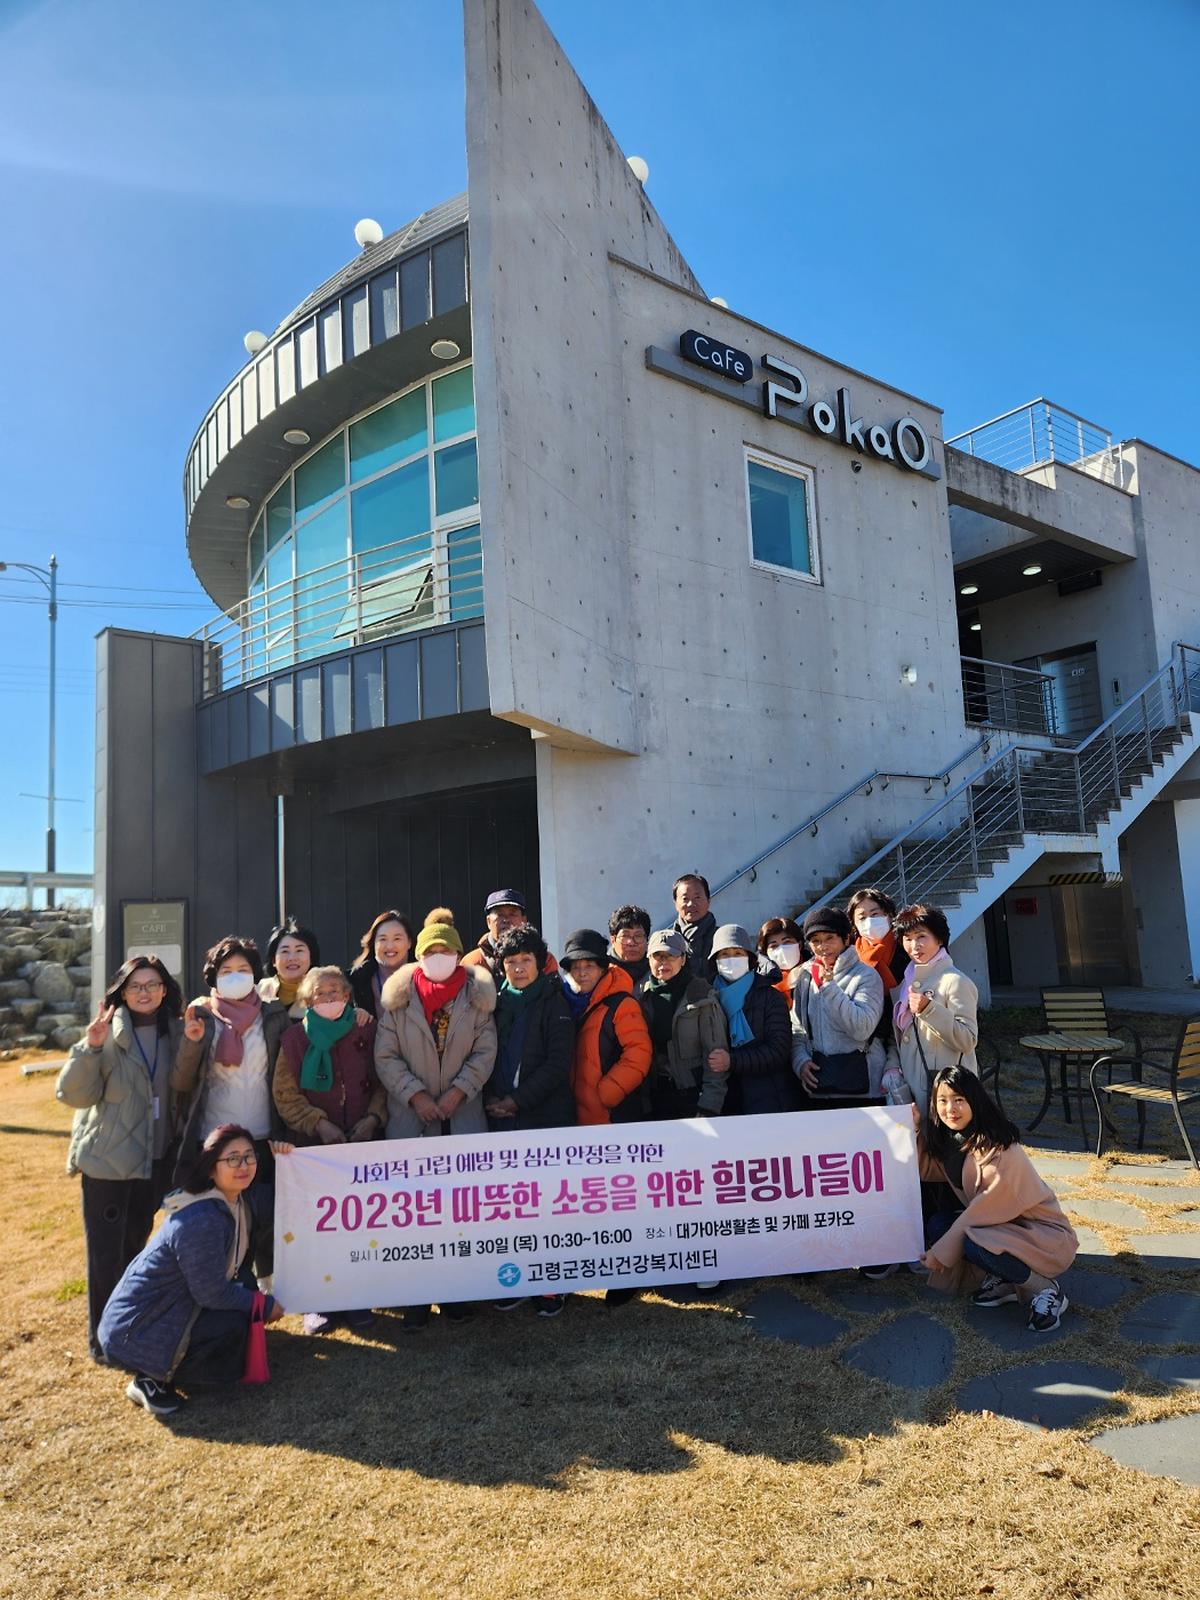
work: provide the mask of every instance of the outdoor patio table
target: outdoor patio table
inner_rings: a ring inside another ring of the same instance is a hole
[[[1036,1054],[1040,1059],[1044,1075],[1044,1097],[1038,1112],[1025,1131],[1032,1132],[1039,1125],[1050,1105],[1054,1090],[1052,1067],[1053,1060],[1057,1056],[1059,1064],[1059,1077],[1065,1120],[1071,1122],[1070,1089],[1068,1082],[1068,1063],[1073,1060],[1075,1068],[1075,1093],[1079,1096],[1081,1133],[1085,1150],[1090,1147],[1084,1123],[1083,1070],[1085,1060],[1088,1066],[1101,1055],[1125,1050],[1128,1042],[1103,1034],[1049,1032],[1025,1036],[1020,1039],[1020,1045]]]

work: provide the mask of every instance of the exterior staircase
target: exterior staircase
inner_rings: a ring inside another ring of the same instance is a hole
[[[1200,648],[1176,643],[1170,658],[1134,696],[1074,747],[1015,742],[990,757],[986,738],[926,783],[927,792],[940,782],[946,792],[911,824],[889,839],[872,841],[871,851],[830,878],[794,909],[797,916],[831,902],[843,903],[858,887],[877,886],[901,905],[920,900],[943,907],[955,936],[967,928],[1045,853],[1099,855],[1106,870],[1118,871],[1118,839],[1200,747]],[[794,829],[712,890],[715,897],[805,831],[816,835],[820,821],[851,794],[867,795],[890,775],[874,773]],[[953,772],[982,753],[983,764],[951,786]]]

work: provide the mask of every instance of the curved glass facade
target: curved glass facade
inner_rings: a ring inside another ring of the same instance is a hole
[[[472,367],[468,363],[427,379],[349,422],[300,461],[268,498],[252,528],[247,551],[249,650],[268,670],[370,637],[482,615],[481,562]]]

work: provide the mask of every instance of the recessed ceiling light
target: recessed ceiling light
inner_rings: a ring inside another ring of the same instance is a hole
[[[960,594],[964,596],[971,596],[978,593],[978,585],[972,583],[964,585],[960,588]]]
[[[449,339],[437,339],[430,345],[430,353],[437,359],[443,361],[450,361],[455,359],[462,353],[458,343]]]
[[[1038,575],[1042,572],[1042,568],[1040,564],[1031,564],[1023,569],[1023,575],[1027,577],[1033,577]]]
[[[236,510],[241,510],[248,509],[250,505],[250,501],[247,497],[240,495],[231,495],[226,497],[225,503],[228,508]]]
[[[981,623],[977,621],[969,624],[969,631],[976,632],[981,631]]]
[[[291,428],[286,430],[283,435],[284,441],[291,445],[306,445],[310,443],[310,434],[302,428]]]

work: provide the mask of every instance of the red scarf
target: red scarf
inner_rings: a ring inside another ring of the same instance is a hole
[[[897,946],[896,934],[890,930],[882,940],[873,940],[861,935],[856,939],[855,948],[860,958],[877,972],[883,983],[885,998],[896,985],[896,981],[892,968],[892,964]]]
[[[243,1037],[261,1014],[262,999],[254,990],[245,1000],[237,1001],[221,998],[214,988],[210,996],[210,1008],[222,1026],[218,1027],[213,1059],[218,1063],[239,1067],[244,1059]]]
[[[432,1029],[434,1016],[453,1001],[468,981],[468,970],[460,963],[449,978],[441,982],[431,981],[419,966],[415,969],[413,983],[422,1005],[427,1022]]]

